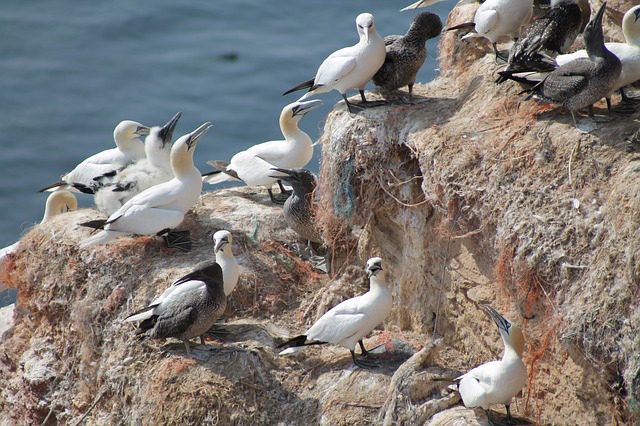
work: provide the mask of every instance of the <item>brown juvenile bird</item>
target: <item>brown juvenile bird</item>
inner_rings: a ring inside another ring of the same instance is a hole
[[[385,62],[372,79],[375,84],[386,90],[395,90],[403,86],[408,86],[410,101],[412,103],[412,90],[416,79],[416,75],[426,59],[427,53],[425,44],[427,40],[436,37],[441,33],[443,26],[439,16],[430,12],[423,12],[415,16],[410,27],[405,35],[390,35],[385,37],[386,55]]]

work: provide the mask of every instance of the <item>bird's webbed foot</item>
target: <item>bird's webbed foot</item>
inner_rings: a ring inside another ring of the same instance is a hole
[[[189,252],[192,248],[192,241],[190,237],[190,231],[186,230],[182,231],[169,230],[163,237],[165,243],[168,248],[175,248],[185,252]]]
[[[360,358],[356,358],[355,353],[354,351],[351,351],[352,359],[355,365],[356,365],[361,368],[368,369],[376,368],[380,366],[379,365],[378,363],[372,360],[362,359],[362,357]]]
[[[268,188],[268,193],[271,201],[275,204],[283,205],[289,197],[291,195],[287,193],[282,193],[274,195],[272,190]]]

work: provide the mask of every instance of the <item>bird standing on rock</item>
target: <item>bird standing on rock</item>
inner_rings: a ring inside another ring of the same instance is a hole
[[[168,247],[173,247],[188,251],[191,246],[189,231],[173,231],[182,222],[187,211],[191,209],[199,199],[202,187],[202,178],[193,161],[193,156],[196,144],[212,125],[206,122],[197,129],[177,140],[171,150],[171,166],[175,176],[172,180],[152,187],[136,195],[110,216],[107,221],[101,220],[87,222],[80,225],[101,229],[99,233],[82,241],[79,247],[84,248],[98,244],[104,244],[120,236],[133,234],[144,235],[166,235],[165,240]]]
[[[149,128],[135,121],[125,120],[117,125],[113,133],[116,148],[109,149],[90,156],[79,164],[70,172],[62,176],[61,181],[39,190],[39,192],[52,191],[62,189],[91,194],[107,180],[114,176],[117,171],[126,165],[145,157],[144,143],[138,137],[149,134]]]
[[[277,346],[290,348],[280,352],[280,355],[287,355],[296,352],[297,348],[309,345],[331,343],[339,345],[350,350],[354,364],[363,368],[369,368],[377,366],[376,362],[355,358],[355,347],[358,343],[364,357],[372,357],[365,348],[362,339],[387,317],[392,307],[392,296],[385,280],[385,273],[382,268],[382,259],[375,257],[368,260],[365,270],[366,270],[370,280],[370,288],[369,292],[342,302],[327,312],[304,334],[289,340]]]
[[[442,30],[442,22],[438,16],[430,12],[423,12],[415,16],[409,29],[405,35],[390,35],[385,37],[386,55],[384,63],[372,78],[374,84],[390,91],[395,90],[403,86],[408,86],[410,103],[412,100],[412,91],[417,75],[427,56],[426,41],[439,35]]]
[[[621,60],[622,68],[621,72],[612,90],[614,91],[619,89],[624,102],[633,102],[624,92],[623,87],[640,80],[640,5],[630,8],[624,15],[622,23],[622,30],[626,43],[613,42],[605,43],[605,47]],[[587,50],[582,49],[576,52],[557,56],[556,61],[557,65],[562,66],[578,58],[588,58]]]
[[[527,90],[530,94],[527,99],[534,97],[550,103],[554,103],[562,105],[569,109],[572,115],[574,125],[579,129],[575,114],[577,110],[587,107],[591,109],[593,104],[606,97],[609,105],[610,103],[608,97],[613,90],[621,72],[622,66],[620,60],[610,51],[605,46],[602,27],[602,21],[606,5],[605,1],[596,14],[584,29],[583,36],[589,57],[574,60],[554,70],[541,81],[536,84],[529,79],[500,73],[510,79],[528,84],[535,84],[532,88]]]
[[[215,262],[210,262],[200,266],[194,271],[175,281],[170,288],[165,291],[162,296],[147,307],[127,317],[124,322],[142,321],[135,334],[142,334],[149,338],[158,339],[165,339],[169,337],[174,337],[183,341],[188,356],[190,352],[189,340],[195,337],[200,337],[201,343],[205,344],[203,336],[224,312],[227,300],[224,291],[222,267]]]
[[[313,192],[316,187],[316,179],[312,172],[306,169],[294,169],[274,168],[273,170],[284,174],[281,179],[289,182],[293,189],[293,193],[287,200],[284,205],[283,212],[286,223],[292,229],[302,238],[307,241],[318,246],[322,243],[322,239],[318,230],[315,224],[315,217],[313,207]]]
[[[465,406],[471,408],[482,407],[487,413],[491,404],[502,404],[506,406],[508,421],[511,421],[510,405],[514,396],[520,392],[527,382],[527,369],[522,360],[524,348],[524,337],[519,327],[512,324],[490,306],[483,307],[498,327],[501,336],[505,347],[503,358],[499,361],[493,361],[480,365],[455,380],[459,380],[458,389]]]
[[[321,100],[297,101],[286,106],[282,109],[279,120],[280,128],[285,140],[268,141],[253,146],[234,155],[229,163],[217,160],[207,162],[218,170],[204,174],[202,178],[204,183],[215,184],[227,181],[240,181],[249,186],[265,186],[273,203],[283,204],[288,196],[278,177],[273,177],[273,167],[294,168],[304,167],[312,158],[314,149],[311,138],[297,126],[303,115],[323,104]],[[280,185],[281,197],[276,197],[272,192],[271,187],[276,181]]]
[[[365,87],[384,62],[386,53],[384,42],[376,30],[373,15],[369,13],[362,13],[356,19],[357,29],[359,36],[359,41],[356,45],[338,50],[325,59],[318,69],[316,76],[312,79],[301,84],[287,91],[283,95],[299,90],[309,88],[308,92],[299,99],[302,101],[316,94],[329,92],[334,89],[340,92],[346,104],[349,113],[379,104],[379,102],[367,102],[364,91]],[[346,94],[348,89],[358,89],[362,100],[361,104],[353,104],[348,101]]]
[[[496,59],[501,58],[505,59],[498,51],[496,43],[500,37],[507,35],[518,39],[522,27],[528,23],[532,16],[533,12],[533,0],[486,0],[477,10],[473,22],[448,27],[446,31],[465,28],[474,28],[475,32],[470,33],[461,38],[464,39],[475,37],[483,37],[488,39],[492,43]]]

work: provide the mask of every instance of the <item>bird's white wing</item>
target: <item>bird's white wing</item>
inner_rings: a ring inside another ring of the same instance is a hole
[[[173,185],[173,180],[149,188],[133,197],[109,217],[108,222],[112,222],[122,215],[133,206],[138,206],[150,208],[157,207],[161,207],[171,203],[177,199],[180,194],[177,185]]]
[[[342,79],[354,69],[356,65],[356,61],[352,54],[351,48],[345,48],[337,51],[324,60],[318,70],[314,81],[314,85],[330,85]]]
[[[284,149],[286,146],[286,141],[280,140],[270,141],[262,143],[255,145],[244,151],[245,153],[249,153],[258,157],[268,162],[280,159],[286,154]]]
[[[265,185],[272,185],[276,179],[269,177],[275,172],[270,169],[275,166],[261,158],[247,151],[244,151],[234,155],[227,169],[235,171],[240,179],[250,186]]]
[[[306,335],[308,340],[314,340],[337,344],[359,332],[368,325],[369,321],[367,314],[363,312],[359,313],[342,314],[329,311],[324,315],[307,331]]]
[[[475,16],[475,29],[478,34],[482,35],[487,34],[491,31],[497,26],[499,19],[499,15],[497,11],[492,9],[481,11],[480,9]]]
[[[173,299],[179,296],[179,295],[201,287],[205,285],[205,282],[194,280],[196,281],[176,282],[172,283],[162,294],[151,302],[148,306],[158,305],[169,298]]]

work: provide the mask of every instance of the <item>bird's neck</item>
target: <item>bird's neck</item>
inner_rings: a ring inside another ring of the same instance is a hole
[[[409,29],[404,37],[405,42],[412,44],[417,45],[425,44],[428,38],[426,31],[423,30],[413,25]]]
[[[225,264],[230,262],[237,263],[237,262],[230,249],[224,249],[217,252],[215,258],[216,256],[216,262],[220,264]]]
[[[370,279],[370,292],[373,293],[377,294],[382,293],[387,293],[389,292],[389,288],[387,286],[385,281],[383,277],[377,276],[372,276]]]
[[[183,180],[197,175],[198,179],[201,179],[200,173],[194,164],[191,156],[185,155],[186,156],[172,157],[171,160],[171,165],[173,172],[175,176],[178,180]]]
[[[295,141],[306,136],[308,138],[305,132],[299,129],[297,120],[289,119],[280,119],[280,125],[281,131],[287,141]]]
[[[599,58],[604,58],[608,52],[610,53],[606,47],[604,41],[602,34],[599,34],[590,39],[585,41],[587,54],[592,61],[594,61]]]
[[[518,354],[514,348],[509,345],[505,344],[505,348],[502,360],[504,362],[514,362],[518,360],[522,361],[521,360],[521,354]]]
[[[623,21],[622,28],[623,34],[627,44],[640,47],[640,29],[638,26],[638,22],[634,22],[635,16],[632,12],[627,20],[627,15]]]

